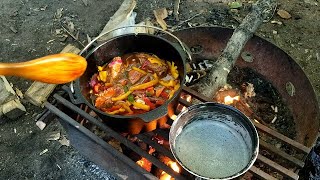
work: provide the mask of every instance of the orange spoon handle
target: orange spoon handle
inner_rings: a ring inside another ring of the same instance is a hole
[[[82,75],[86,69],[87,63],[86,59],[81,56],[75,54],[69,53],[63,53],[57,54],[50,55],[33,60],[25,62],[19,63],[0,63],[0,75],[12,76],[16,76],[32,80],[53,84],[62,84],[70,82],[74,80]]]

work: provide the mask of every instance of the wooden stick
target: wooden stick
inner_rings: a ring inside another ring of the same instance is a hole
[[[196,89],[204,95],[212,98],[219,88],[223,87],[227,82],[227,76],[233,67],[242,50],[247,42],[253,35],[253,34],[262,23],[269,15],[273,13],[273,8],[277,6],[275,0],[260,0],[253,4],[252,10],[244,19],[242,23],[236,28],[232,36],[228,42],[226,47],[222,53],[218,58],[214,66],[205,78],[203,78],[200,82],[193,86],[194,89]]]
[[[4,76],[0,76],[0,105],[2,105],[8,102],[17,98],[15,91],[13,89],[7,80]]]

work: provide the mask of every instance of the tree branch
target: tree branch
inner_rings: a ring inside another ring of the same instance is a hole
[[[245,17],[243,21],[235,30],[232,36],[228,42],[226,47],[215,63],[215,65],[210,71],[206,77],[192,87],[194,89],[206,96],[212,98],[216,92],[220,88],[227,84],[227,76],[233,67],[236,61],[248,40],[253,36],[253,34],[262,23],[273,11],[276,6],[276,0],[260,0],[253,4],[251,12]]]

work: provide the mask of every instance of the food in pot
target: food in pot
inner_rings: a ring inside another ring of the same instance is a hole
[[[180,86],[179,74],[175,63],[163,60],[156,56],[156,55],[144,53],[133,53],[124,55],[121,57],[114,57],[111,62],[102,66],[98,66],[98,72],[93,75],[89,83],[91,88],[91,96],[95,106],[102,111],[111,114],[126,115],[141,114],[152,110],[162,105],[173,96]]]

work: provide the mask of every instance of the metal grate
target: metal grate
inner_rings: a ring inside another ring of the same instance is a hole
[[[260,151],[263,149],[273,156],[278,158],[272,160],[268,158],[260,153],[254,166],[249,171],[254,177],[271,180],[272,179],[277,179],[277,177],[269,173],[264,169],[268,169],[279,174],[285,179],[299,179],[298,172],[304,165],[304,159],[311,149],[291,139],[264,125],[254,122],[259,134],[262,133],[267,136],[280,142],[293,149],[300,154],[299,158],[295,157],[265,141],[260,140]],[[73,104],[61,95],[55,94],[52,96],[59,105],[70,110],[86,119],[89,122],[97,126],[108,135],[114,138],[139,155],[149,160],[154,165],[176,179],[193,179],[194,177],[185,171],[179,174],[163,163],[158,159],[142,149],[138,146],[109,127],[102,123],[101,119],[92,117],[84,110]],[[117,160],[123,162],[122,165],[130,167],[130,169],[139,174],[146,179],[156,179],[156,177],[139,166],[135,162],[125,155],[114,148],[109,144],[97,136],[92,132],[80,124],[66,113],[61,110],[63,108],[57,108],[57,104],[46,102],[44,105],[48,110],[73,127],[84,134],[93,141],[101,146]],[[157,129],[152,132],[143,133],[135,136],[140,140],[156,149],[156,151],[173,160],[175,160],[170,150],[153,140],[154,135],[160,136],[167,140],[169,135],[167,130]],[[209,99],[187,87],[183,86],[183,92],[188,94],[202,102],[207,102]],[[189,106],[192,104],[182,99],[178,99],[180,103],[185,106]],[[123,168],[124,174],[130,171],[125,171],[123,167],[120,167],[120,172]],[[276,160],[281,160],[281,165]],[[260,168],[262,164],[264,168]]]

